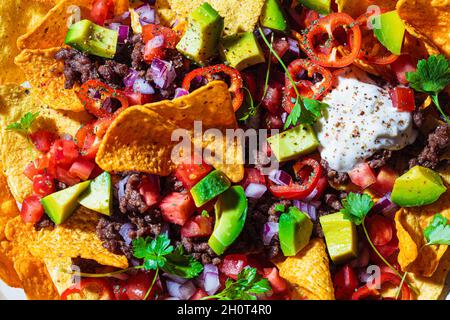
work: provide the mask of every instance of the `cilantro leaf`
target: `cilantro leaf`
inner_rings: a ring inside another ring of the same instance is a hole
[[[166,235],[160,235],[154,240],[149,237],[143,238],[138,238],[133,241],[134,256],[139,259],[144,259],[144,263],[143,265],[146,270],[155,270],[159,268],[163,268],[167,261],[166,256],[173,252],[174,248],[170,245],[170,241]]]
[[[280,204],[276,204],[274,210],[277,212],[281,212],[281,213],[285,212],[285,205],[278,203]]]
[[[182,246],[179,246],[170,254],[166,257],[167,259],[166,264],[162,268],[165,272],[179,276],[186,279],[191,279],[197,277],[203,270],[203,265],[192,257],[192,256],[184,254],[184,250]]]
[[[39,115],[39,111],[35,113],[27,112],[19,121],[8,125],[6,130],[12,130],[21,132],[25,134],[29,134],[31,127],[33,123]]]
[[[450,245],[450,226],[447,222],[447,219],[443,215],[438,213],[434,216],[432,221],[427,227],[424,231],[424,235],[427,241],[427,245],[435,245],[437,244]]]
[[[369,195],[365,194],[361,194],[350,192],[347,197],[347,198],[343,200],[343,204],[344,208],[339,211],[343,214],[345,219],[352,221],[356,225],[360,225],[373,206],[374,203]]]
[[[323,110],[327,108],[328,104],[321,102],[317,100],[307,98],[303,98],[302,104],[299,99],[296,99],[294,106],[291,112],[287,118],[284,128],[285,130],[291,126],[295,126],[300,123],[303,124],[314,124],[323,114]]]

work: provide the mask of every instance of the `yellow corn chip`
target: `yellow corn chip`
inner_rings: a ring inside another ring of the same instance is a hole
[[[171,8],[169,3],[168,0],[157,0],[155,6],[156,9],[159,17],[162,24],[166,26],[169,26],[175,21],[176,17],[175,13]]]
[[[14,267],[13,256],[12,249],[13,251],[12,244],[8,241],[0,241],[0,280],[1,280],[11,287],[21,287],[21,282],[17,273]]]

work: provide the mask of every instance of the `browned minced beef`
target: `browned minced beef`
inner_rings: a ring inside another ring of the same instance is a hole
[[[121,213],[134,212],[143,213],[149,209],[143,198],[139,192],[138,188],[142,178],[142,174],[134,173],[122,178],[127,180],[124,188],[124,192],[123,196],[118,196],[119,204],[119,209]]]
[[[372,155],[369,159],[368,157],[367,161],[369,165],[372,169],[377,169],[382,167],[386,165],[389,160],[392,156],[392,151],[388,150],[382,150]]]
[[[221,260],[208,245],[208,239],[201,239],[203,238],[197,239],[193,238],[181,237],[181,241],[178,244],[182,245],[187,253],[193,256],[197,260],[204,264],[212,264],[216,265],[220,264]]]
[[[51,227],[52,229],[55,225],[54,223],[45,213],[37,223],[35,223],[34,227],[36,231],[39,231],[43,229]]]
[[[420,165],[431,169],[435,169],[439,163],[439,158],[444,149],[450,145],[450,125],[446,124],[438,126],[433,132],[428,135],[427,142],[424,148],[420,153],[417,158],[411,159],[409,163],[410,167],[412,167],[416,165]]]
[[[147,70],[148,67],[144,60],[144,48],[145,46],[143,42],[142,38],[143,37],[139,34],[132,36],[131,42],[133,47],[131,55],[131,64],[132,68],[139,71],[142,70]]]
[[[94,260],[77,257],[78,258],[72,258],[72,265],[71,267],[72,271],[77,271],[85,273],[96,273],[98,269],[102,268],[103,266],[98,263],[98,262]]]
[[[338,172],[330,168],[326,160],[322,159],[321,162],[322,167],[324,168],[328,179],[330,181],[334,184],[339,185],[347,184],[349,181],[349,177],[347,173],[343,172]]]

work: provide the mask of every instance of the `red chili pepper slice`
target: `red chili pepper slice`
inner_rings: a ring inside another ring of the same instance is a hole
[[[64,291],[61,295],[61,300],[72,300],[71,298],[81,299],[88,300],[114,300],[114,293],[111,285],[106,279],[98,278],[82,278],[80,282],[73,285]]]
[[[185,77],[182,83],[182,87],[186,90],[190,90],[192,81],[197,77],[201,77],[205,79],[209,82],[215,80],[214,75],[222,73],[226,74],[230,80],[230,85],[229,90],[232,96],[232,103],[234,111],[238,110],[242,104],[244,99],[243,84],[243,80],[239,71],[233,68],[227,66],[223,64],[215,65],[196,69],[188,73]]]
[[[269,189],[274,196],[280,198],[291,200],[300,200],[306,198],[315,188],[322,175],[322,168],[319,162],[315,159],[309,157],[298,161],[293,167],[294,171],[296,175],[300,180],[302,184],[291,182],[291,184],[287,186],[281,186],[277,185],[270,181],[269,182]]]
[[[110,117],[112,114],[116,114],[129,106],[128,101],[125,95],[121,92],[112,88],[109,86],[98,80],[92,79],[94,80],[89,80],[83,84],[77,94],[84,106],[87,111],[98,118]],[[108,103],[105,102],[107,98],[117,100],[121,106],[114,111],[113,101],[111,101],[110,106],[104,106]]]
[[[332,13],[323,17],[309,27],[303,40],[303,48],[305,48],[307,54],[312,61],[324,67],[344,67],[350,65],[357,57],[360,51],[361,45],[361,31],[357,22],[350,16],[344,13]]]
[[[308,60],[302,59],[298,59],[291,62],[288,67],[288,70],[292,78],[295,82],[297,89],[302,97],[318,100],[331,90],[333,77],[331,72],[325,68]],[[286,75],[285,84],[284,102],[283,106],[286,111],[290,113],[292,110],[296,96],[295,90],[291,83],[290,79]],[[316,78],[320,80],[315,83],[312,80]]]
[[[361,287],[355,292],[352,295],[352,300],[361,300],[370,297],[379,297],[380,293],[377,289],[368,284],[364,285],[366,286]],[[380,285],[387,283],[397,286],[400,286],[401,280],[396,274],[389,272],[382,271],[380,275]],[[401,300],[411,300],[411,295],[410,290],[407,284],[404,282],[401,288]]]

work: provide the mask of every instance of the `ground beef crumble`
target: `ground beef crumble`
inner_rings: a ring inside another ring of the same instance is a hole
[[[427,141],[425,146],[416,158],[411,159],[408,166],[412,167],[416,165],[420,165],[432,169],[436,169],[440,161],[439,157],[442,153],[450,144],[450,125],[446,124],[438,126],[435,130],[428,135]]]

